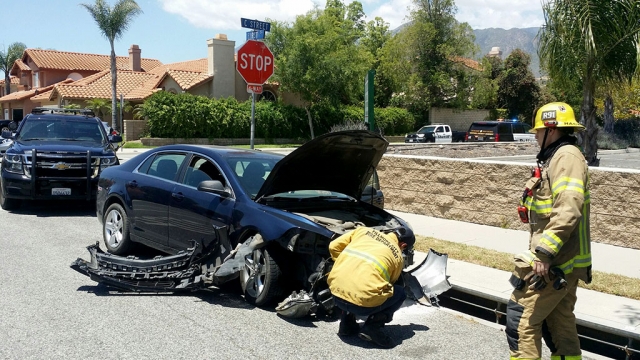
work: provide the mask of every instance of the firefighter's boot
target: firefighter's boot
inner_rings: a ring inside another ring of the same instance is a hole
[[[359,334],[360,328],[356,321],[355,315],[347,312],[346,311],[342,311],[338,334],[340,336],[353,336]]]
[[[369,316],[359,333],[359,337],[363,339],[374,343],[379,346],[383,348],[390,348],[394,346],[392,339],[383,332],[383,328],[388,319],[386,314],[377,313]]]

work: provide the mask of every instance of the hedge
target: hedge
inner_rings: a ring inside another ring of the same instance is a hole
[[[239,138],[248,137],[250,133],[251,101],[239,102],[235,98],[211,99],[186,93],[174,94],[167,92],[157,92],[144,102],[141,113],[148,119],[149,136],[153,137],[176,138]],[[258,101],[255,108],[256,130],[255,137],[268,139],[281,138],[304,139],[310,137],[307,114],[305,109],[277,102]],[[323,103],[313,106],[310,110],[313,121],[315,136],[329,132],[332,126],[350,121],[364,121],[364,108],[352,106],[336,107]],[[385,135],[405,134],[415,126],[415,119],[408,111],[398,108],[375,108],[376,123]]]

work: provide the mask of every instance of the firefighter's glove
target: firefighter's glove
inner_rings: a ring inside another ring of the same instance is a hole
[[[557,268],[551,268],[550,271],[551,275],[554,279],[553,281],[553,285],[554,289],[559,290],[566,288],[568,284],[565,278],[564,272],[561,269]]]
[[[529,283],[529,289],[531,290],[538,291],[543,290],[550,281],[547,277],[540,276],[535,274],[533,270],[526,275],[523,279],[526,283]]]

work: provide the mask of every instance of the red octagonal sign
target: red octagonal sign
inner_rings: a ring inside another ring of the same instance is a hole
[[[263,42],[254,40],[249,40],[238,50],[237,57],[237,70],[243,78],[247,84],[256,84],[261,85],[265,83],[269,77],[273,74],[274,70],[273,64],[274,60],[273,54]]]

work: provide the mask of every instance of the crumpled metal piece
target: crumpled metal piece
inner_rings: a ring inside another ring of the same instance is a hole
[[[308,315],[315,304],[314,300],[310,296],[306,291],[302,290],[298,293],[294,290],[291,295],[277,305],[276,312],[280,315],[284,317],[291,318],[300,318]]]
[[[442,254],[431,249],[420,265],[409,271],[403,271],[403,279],[405,282],[405,286],[409,288],[417,301],[424,304],[423,296],[434,304],[438,304],[437,296],[451,288],[451,285],[446,276],[446,267],[448,258],[448,254]]]

